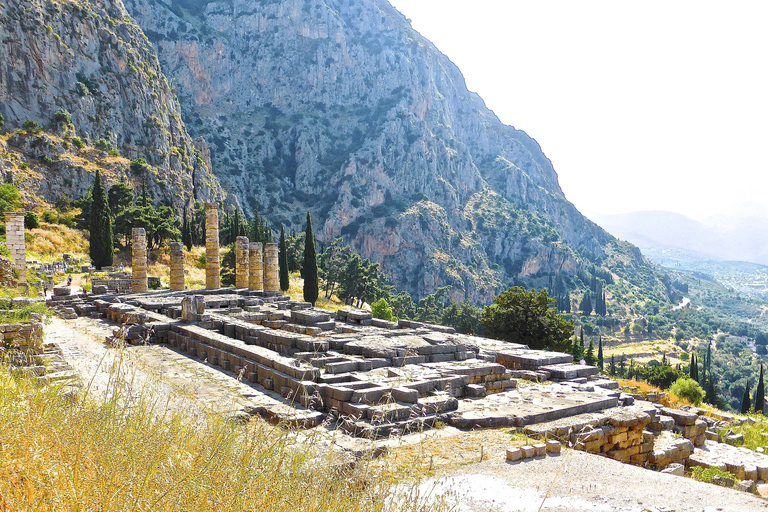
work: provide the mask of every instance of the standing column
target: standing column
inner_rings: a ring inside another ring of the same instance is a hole
[[[249,289],[253,291],[263,291],[263,266],[262,243],[252,242],[249,246]]]
[[[249,241],[247,237],[239,236],[236,240],[235,248],[236,252],[235,257],[236,261],[235,276],[235,287],[238,289],[247,289],[249,286]]]
[[[5,212],[6,232],[6,246],[11,253],[12,262],[18,273],[18,282],[20,286],[26,286],[26,262],[25,249],[24,226],[24,212]]]
[[[273,243],[264,245],[264,279],[263,283],[265,292],[280,292],[279,281],[278,245]]]
[[[218,210],[216,206],[211,204],[205,204],[206,220],[206,289],[217,289],[221,288],[220,283],[219,235],[218,216]]]
[[[185,289],[184,274],[184,257],[183,244],[180,242],[170,242],[170,289],[173,291],[182,291]]]
[[[147,248],[146,233],[144,228],[132,228],[132,291],[136,293],[148,292],[147,267]]]

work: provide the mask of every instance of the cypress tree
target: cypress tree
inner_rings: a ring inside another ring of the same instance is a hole
[[[114,258],[114,252],[111,221],[107,197],[101,181],[100,171],[97,169],[92,192],[92,196],[93,202],[91,208],[91,216],[89,229],[90,235],[90,242],[89,255],[94,266],[99,270],[104,266],[112,266]]]
[[[590,339],[589,347],[588,347],[585,358],[588,365],[594,365],[595,363],[594,346],[593,339]]]
[[[754,402],[754,408],[756,413],[762,414],[764,413],[765,401],[765,391],[764,380],[763,367],[762,362],[760,366],[759,382],[755,393]]]
[[[304,269],[304,281],[303,296],[305,301],[310,303],[314,306],[319,294],[319,288],[315,242],[312,228],[310,212],[308,210],[307,217],[305,243],[303,271]]]
[[[749,382],[747,381],[746,387],[742,398],[741,411],[742,415],[748,413],[751,407],[750,391]]]
[[[690,378],[698,382],[698,372],[697,367],[696,356],[694,352],[692,355],[691,353],[691,358],[689,374]]]
[[[279,245],[279,275],[280,287],[283,292],[288,292],[290,282],[289,277],[286,242],[284,228],[281,224],[281,231]]]
[[[599,336],[598,349],[598,367],[601,372],[603,372],[604,368],[604,361],[603,348],[602,343],[601,336]]]
[[[583,327],[582,330],[580,332],[580,344],[582,351],[582,353],[585,347],[584,336]]]
[[[609,368],[609,372],[611,376],[615,376],[616,374],[616,367],[614,354],[613,356],[612,354]]]
[[[589,290],[584,292],[582,300],[580,304],[580,309],[585,316],[590,316],[593,310],[593,308]]]
[[[191,228],[187,213],[187,209],[185,207],[183,211],[182,232],[182,241],[186,247],[189,252],[192,248],[192,235]]]

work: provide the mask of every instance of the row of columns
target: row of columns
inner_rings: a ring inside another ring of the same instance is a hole
[[[279,280],[278,245],[274,244],[249,243],[248,237],[237,237],[235,247],[235,288],[272,293],[280,293]],[[206,204],[206,289],[220,289],[220,279],[218,210],[215,205]],[[132,291],[138,293],[147,292],[147,246],[145,228],[132,228]],[[184,256],[182,243],[173,241],[170,245],[170,290],[181,291],[185,289],[184,280]]]

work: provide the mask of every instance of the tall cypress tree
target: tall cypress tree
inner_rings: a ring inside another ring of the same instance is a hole
[[[304,271],[304,281],[303,296],[305,301],[314,305],[317,300],[319,293],[319,288],[316,253],[315,241],[312,228],[310,212],[308,210],[307,215],[303,269]]]
[[[112,266],[114,258],[114,252],[110,214],[107,196],[103,187],[99,170],[97,170],[92,191],[92,200],[90,224],[89,228],[90,236],[90,242],[89,255],[94,266],[99,270],[104,266]]]
[[[190,225],[186,207],[183,211],[182,232],[182,242],[186,247],[189,252],[192,248],[192,233]]]
[[[280,287],[283,292],[288,292],[290,281],[289,277],[286,242],[284,228],[281,224],[281,231],[279,245],[279,275]]]
[[[741,411],[742,415],[748,413],[751,407],[750,391],[749,382],[747,381],[746,387],[742,398]]]
[[[599,336],[598,349],[598,367],[601,372],[603,372],[604,368],[604,362],[603,349],[601,336]]]
[[[690,370],[689,374],[690,378],[698,382],[698,373],[696,357],[695,353],[692,353],[691,355]]]
[[[585,358],[588,365],[594,365],[596,361],[594,353],[594,346],[593,339],[590,339],[589,346],[586,352]]]
[[[764,413],[765,401],[765,390],[763,368],[762,362],[760,366],[759,382],[755,393],[754,402],[754,408],[756,413],[762,414]]]

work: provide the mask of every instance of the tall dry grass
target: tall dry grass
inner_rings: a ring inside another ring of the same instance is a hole
[[[33,229],[28,232],[26,248],[28,258],[32,258],[43,262],[60,261],[62,254],[67,253],[72,255],[76,258],[88,259],[88,242],[83,236],[81,231],[57,224],[49,224],[42,222],[40,228]]]
[[[256,419],[243,426],[211,414],[202,420],[174,411],[154,393],[133,390],[117,377],[106,399],[86,396],[76,401],[55,387],[41,387],[29,380],[13,377],[3,367],[0,376],[0,510],[73,511],[107,510],[166,511],[334,511],[435,510],[433,502],[419,494],[417,482],[407,483],[407,474],[362,460],[352,467],[344,462],[317,437],[278,429]]]

